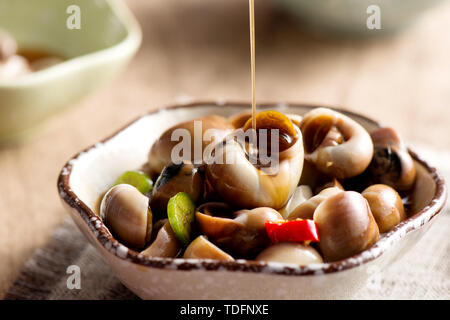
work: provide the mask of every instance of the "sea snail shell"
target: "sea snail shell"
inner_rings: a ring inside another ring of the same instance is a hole
[[[235,259],[212,243],[204,236],[198,236],[186,249],[183,258],[188,259],[207,259],[228,261],[232,261]]]
[[[407,148],[398,134],[393,128],[385,127],[372,132],[371,137],[373,141],[375,150],[373,159],[368,169],[372,179],[377,183],[386,184],[398,190],[403,191],[411,189],[415,180],[416,172],[413,159],[408,152]]]
[[[186,132],[189,134],[191,150],[190,154],[183,154],[183,159],[194,163],[195,158],[195,145],[197,144],[201,146],[202,157],[204,150],[210,143],[213,144],[220,141],[231,132],[233,128],[226,118],[215,115],[211,115],[178,124],[165,131],[155,143],[151,147],[148,157],[148,168],[152,176],[160,174],[163,168],[173,163],[172,154],[173,148],[181,142],[179,141],[173,141],[172,138],[173,133],[178,129],[187,130]],[[206,137],[205,133],[208,131],[215,134],[212,137]],[[197,121],[202,125],[197,127],[196,127],[195,123]]]
[[[152,211],[157,218],[161,218],[166,217],[168,200],[180,192],[184,192],[188,194],[195,203],[203,196],[204,186],[204,180],[199,168],[193,166],[191,163],[184,162],[180,164],[172,164],[164,168],[157,180],[153,189],[150,204]]]
[[[298,243],[277,243],[266,248],[256,257],[256,261],[276,262],[287,263],[293,263],[298,265],[303,266],[314,263],[322,263],[323,260],[319,253],[313,247]]]
[[[285,218],[287,218],[293,210],[304,202],[310,199],[313,195],[313,193],[311,189],[308,185],[299,185],[295,190],[293,194],[289,199],[285,206],[278,210],[281,215]]]
[[[352,191],[341,192],[327,199],[318,206],[314,214],[314,219],[318,228],[320,241],[319,246],[322,253],[326,260],[330,262],[336,261],[350,257],[363,251],[375,243],[379,237],[379,229],[366,200],[359,193]]]
[[[150,239],[152,228],[152,213],[149,206],[149,198],[144,195],[131,185],[125,184],[120,184],[111,188],[105,195],[102,200],[100,208],[101,216],[107,226],[118,240],[131,247],[136,248],[143,248]]]
[[[369,187],[362,192],[362,196],[367,200],[373,215],[378,225],[380,233],[384,233],[393,229],[397,224],[406,219],[406,215],[402,201],[402,200],[397,191],[387,185],[377,184]]]
[[[335,178],[342,179],[353,177],[363,172],[369,166],[373,153],[373,144],[369,134],[363,127],[351,118],[340,113],[326,108],[318,108],[306,113],[300,125],[303,135],[305,146],[305,159],[314,163],[317,169]]]
[[[179,254],[182,249],[182,247],[171,227],[169,222],[167,220],[160,229],[157,234],[155,239],[148,248],[140,253],[144,256],[153,257],[170,258],[174,258]]]
[[[239,113],[233,115],[228,118],[228,120],[231,126],[236,129],[242,128],[248,121],[248,120],[252,118],[252,111],[248,110],[246,110]],[[298,126],[299,126],[302,119],[301,115],[289,113],[290,114],[286,114],[287,118],[294,124]]]
[[[301,203],[291,211],[289,215],[287,216],[287,220],[304,219],[313,219],[315,211],[320,204],[324,201],[330,197],[335,195],[341,192],[344,192],[344,190],[338,187],[331,187],[323,190],[321,192],[305,201]]]
[[[247,208],[268,207],[276,209],[282,208],[298,186],[303,166],[303,146],[302,135],[298,127],[292,124],[290,120],[284,115],[271,111],[271,115],[264,112],[257,114],[257,129],[267,129],[280,128],[280,146],[278,156],[278,171],[274,174],[269,174],[262,168],[249,161],[246,148],[235,139],[225,139],[219,149],[220,157],[227,159],[231,156],[233,163],[214,161],[206,164],[205,172],[208,182],[217,194],[228,203],[240,208]],[[289,143],[281,139],[285,131],[289,131],[289,135],[295,135],[294,139]],[[248,121],[244,129],[248,128]]]
[[[199,207],[196,216],[197,225],[202,234],[206,236],[214,243],[234,256],[243,257],[254,256],[270,244],[270,240],[267,235],[265,228],[265,221],[278,221],[283,220],[282,216],[275,210],[270,208],[258,208],[250,210],[242,210],[234,212],[227,204],[219,203],[208,203]]]

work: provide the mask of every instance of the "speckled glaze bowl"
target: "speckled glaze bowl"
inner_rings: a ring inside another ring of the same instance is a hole
[[[302,267],[292,264],[253,262],[241,260],[230,262],[207,260],[192,260],[145,257],[121,244],[113,238],[108,229],[94,212],[97,199],[113,182],[116,177],[127,170],[140,167],[146,161],[149,148],[162,132],[179,122],[210,114],[228,116],[251,107],[246,103],[196,103],[187,105],[180,105],[153,112],[143,116],[110,137],[79,153],[65,164],[59,176],[58,189],[63,204],[86,237],[98,251],[123,283],[140,297],[146,299],[348,299],[376,272],[395,261],[421,238],[444,207],[447,195],[445,184],[438,172],[412,151],[418,174],[417,182],[411,195],[413,199],[412,209],[415,213],[384,236],[371,248],[357,255],[338,262],[309,265]],[[291,113],[303,114],[314,107],[305,105],[267,104],[259,107]],[[359,115],[341,110],[364,126],[369,131],[379,127],[378,123]]]
[[[64,62],[31,74],[13,79],[0,81],[0,144],[19,141],[28,136],[48,118],[91,94],[117,74],[133,56],[140,46],[142,34],[139,24],[122,0],[41,0],[37,1],[21,0],[0,0],[0,28],[9,32],[17,41],[20,49],[37,50],[65,58]],[[71,5],[76,5],[80,8],[81,18],[80,29],[69,29],[65,24],[70,15],[67,11]]]

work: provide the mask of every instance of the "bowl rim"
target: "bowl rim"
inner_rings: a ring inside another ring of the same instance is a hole
[[[113,237],[104,223],[72,190],[70,186],[70,179],[74,160],[78,159],[81,155],[98,147],[99,142],[78,153],[68,160],[61,170],[57,182],[57,186],[61,200],[77,212],[95,238],[101,245],[105,249],[121,260],[125,260],[135,264],[152,268],[171,270],[233,271],[287,275],[304,276],[330,274],[358,267],[378,258],[392,246],[409,233],[419,229],[443,211],[447,198],[447,188],[443,177],[435,168],[431,166],[416,153],[409,148],[409,152],[413,159],[423,166],[436,184],[436,191],[430,203],[412,216],[398,224],[393,230],[387,233],[376,243],[368,249],[356,255],[339,261],[301,266],[294,264],[252,261],[240,259],[233,261],[223,261],[203,259],[161,258],[144,256],[138,252],[123,245]],[[233,107],[250,108],[251,104],[246,102],[232,102],[197,101],[184,104],[177,104],[150,111],[140,116],[101,141],[100,145],[108,141],[143,118],[157,114],[161,112],[184,108],[204,107],[208,106],[215,107],[229,106]],[[259,103],[258,107],[263,109],[281,105],[294,108],[309,108],[326,107],[360,119],[380,127],[380,123],[357,113],[338,107],[323,106],[312,104],[286,103]]]
[[[84,68],[106,62],[111,61],[119,60],[135,53],[138,49],[142,41],[142,29],[128,6],[121,0],[101,0],[107,5],[123,26],[126,31],[126,36],[120,41],[108,47],[88,53],[70,58],[58,64],[30,74],[25,76],[3,81],[0,79],[0,90],[16,89],[34,85],[38,83],[47,81],[73,72],[77,72]]]

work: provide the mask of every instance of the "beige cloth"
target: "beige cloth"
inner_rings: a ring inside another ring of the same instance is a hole
[[[63,224],[54,231],[51,241],[44,247],[36,250],[32,257],[27,261],[19,276],[5,295],[5,299],[47,299],[51,300],[58,299],[97,299],[137,299],[137,297],[126,288],[116,279],[111,270],[101,257],[87,241],[69,217]],[[68,289],[67,282],[69,275],[65,272],[70,265],[80,266],[81,276],[81,289]]]
[[[67,219],[63,225],[56,229],[49,244],[43,248],[37,250],[30,260],[26,263],[20,275],[6,295],[5,299],[137,299],[137,297],[127,289],[115,278],[110,268],[76,228],[71,220]],[[403,257],[387,268],[374,274],[369,278],[365,287],[355,294],[354,299],[450,299],[450,211],[447,207],[447,211],[437,217],[432,226],[416,246],[406,253]],[[450,179],[450,152],[437,152],[418,146],[421,153],[428,159],[433,159],[433,163],[442,168],[441,172]],[[81,290],[68,289],[66,269],[70,265],[76,265],[80,267],[81,273]]]

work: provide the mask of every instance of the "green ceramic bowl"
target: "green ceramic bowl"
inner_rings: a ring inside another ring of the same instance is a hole
[[[47,118],[91,93],[115,75],[131,58],[140,46],[142,36],[140,26],[122,0],[0,0],[0,28],[5,29],[15,37],[21,48],[34,49],[59,55],[67,59],[62,63],[35,73],[12,80],[0,82],[0,144],[22,138],[28,134]],[[67,22],[73,12],[67,9],[70,5],[77,5],[80,10],[80,29],[68,29]]]

